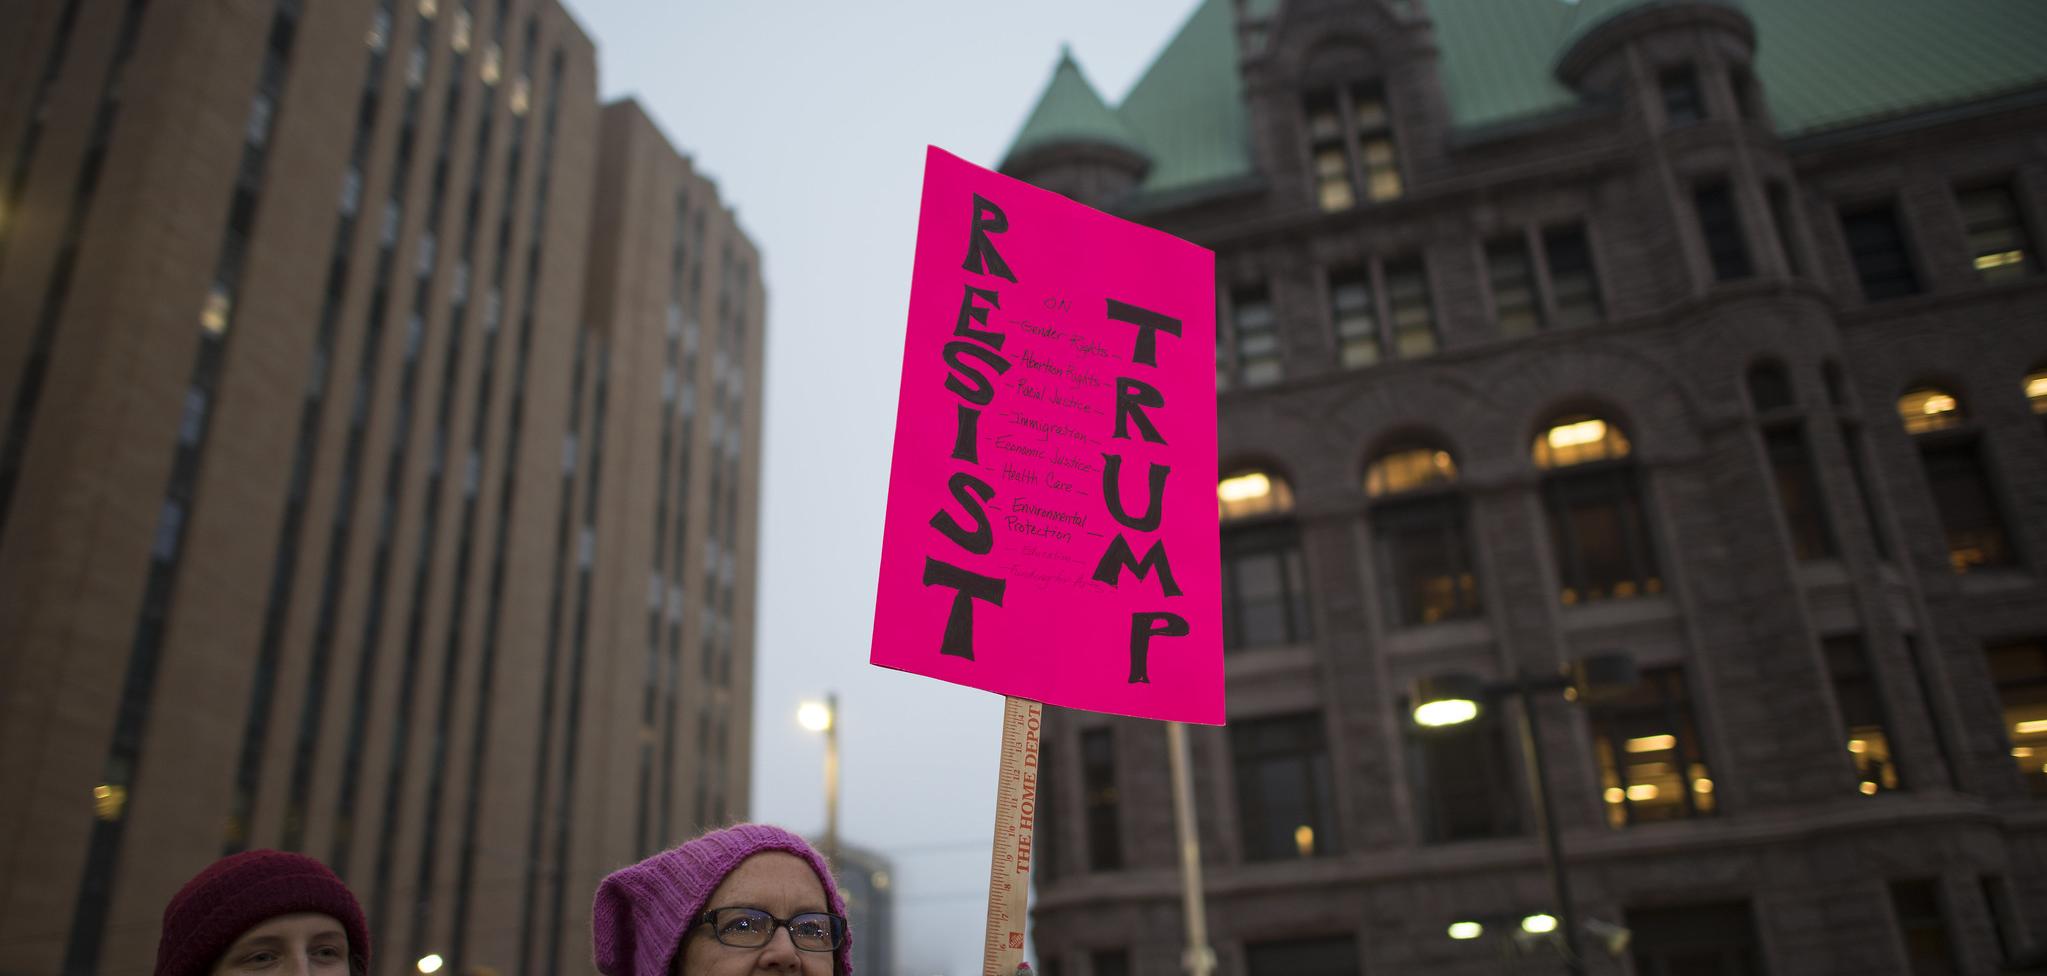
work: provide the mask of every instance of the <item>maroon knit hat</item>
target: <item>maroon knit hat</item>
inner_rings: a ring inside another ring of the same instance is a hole
[[[822,856],[800,837],[782,828],[761,824],[741,824],[709,833],[607,876],[598,888],[593,907],[592,937],[596,967],[607,976],[665,976],[685,934],[690,931],[714,889],[748,857],[766,851],[785,851],[804,859],[816,874],[825,890],[829,911],[844,917],[846,907]],[[836,954],[838,976],[851,976],[851,929]]]
[[[185,884],[165,908],[154,976],[202,976],[246,931],[276,916],[310,911],[330,916],[341,924],[348,940],[352,972],[369,972],[370,942],[364,915],[355,897],[338,877],[322,863],[305,855],[269,850],[256,850],[221,858]]]

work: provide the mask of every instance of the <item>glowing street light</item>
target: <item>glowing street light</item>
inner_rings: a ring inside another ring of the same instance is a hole
[[[1521,921],[1521,930],[1527,933],[1537,935],[1547,934],[1555,931],[1559,925],[1558,920],[1555,916],[1545,913],[1539,913],[1524,917]]]
[[[419,959],[416,964],[417,972],[430,976],[444,968],[444,959],[439,953],[431,953]]]
[[[837,702],[835,693],[828,693],[824,701],[808,701],[801,704],[797,712],[797,720],[804,729],[823,734],[825,740],[824,781],[826,804],[826,818],[823,853],[828,861],[835,861],[838,853],[839,760],[838,739]]]
[[[1451,939],[1463,941],[1479,938],[1483,933],[1483,925],[1475,921],[1458,921],[1452,923],[1448,926],[1447,933]]]

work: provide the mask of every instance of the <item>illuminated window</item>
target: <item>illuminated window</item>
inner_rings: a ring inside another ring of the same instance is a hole
[[[1474,720],[1433,729],[1407,723],[1407,753],[1417,817],[1425,843],[1443,843],[1519,834],[1521,801],[1509,756],[1501,709],[1487,709]],[[1401,702],[1399,713],[1409,714],[1408,702]]]
[[[1305,115],[1316,204],[1324,211],[1341,211],[1355,206],[1361,197],[1376,202],[1400,197],[1404,190],[1390,118],[1382,90],[1373,85],[1358,85],[1317,92],[1305,101]]]
[[[1682,670],[1677,667],[1643,668],[1639,685],[1623,697],[1591,704],[1588,709],[1607,820],[1612,827],[1712,815],[1716,810],[1715,787],[1696,726]]]
[[[1860,636],[1850,634],[1825,638],[1823,648],[1835,698],[1843,721],[1847,752],[1856,771],[1857,789],[1865,796],[1901,789],[1904,785],[1888,732],[1887,712],[1878,674]]]
[[[1268,385],[1279,380],[1282,374],[1280,343],[1274,311],[1268,291],[1263,285],[1234,290],[1230,297],[1237,379],[1246,387]]]
[[[2022,279],[2037,271],[2037,260],[2032,250],[2017,201],[2009,186],[1998,185],[1958,193],[1957,199],[1965,226],[1973,267],[1985,282],[1994,282]]]
[[[1297,525],[1289,516],[1293,509],[1293,496],[1285,480],[1263,471],[1249,469],[1221,479],[1217,489],[1223,525],[1221,542],[1225,649],[1299,642],[1312,636],[1307,593],[1308,587]]]
[[[1120,838],[1119,801],[1116,773],[1114,733],[1110,728],[1087,729],[1081,733],[1082,771],[1089,870],[1094,871],[1110,871],[1123,867]]]
[[[2047,366],[2033,371],[2026,376],[2024,382],[2024,392],[2028,399],[2032,412],[2039,415],[2047,415]]]
[[[1456,464],[1449,453],[1435,448],[1420,447],[1384,453],[1368,467],[1365,486],[1368,497],[1375,499],[1370,514],[1388,615],[1395,624],[1411,626],[1476,615],[1480,606],[1467,531],[1464,499],[1450,490],[1456,479]]]
[[[1966,418],[1958,398],[1939,388],[1923,387],[1909,391],[1898,398],[1897,409],[1901,422],[1908,433],[1919,434],[1960,426]]]
[[[1538,466],[1545,469],[1562,468],[1595,461],[1623,459],[1631,455],[1631,444],[1623,432],[1602,419],[1585,415],[1559,418],[1533,444],[1533,457]]]
[[[2031,639],[1986,647],[1987,664],[1998,694],[2004,731],[2010,743],[2010,752],[2019,776],[2034,797],[2047,797],[2047,641]]]
[[[2016,560],[1989,473],[1984,465],[1979,442],[1964,429],[1967,414],[1958,398],[1938,388],[1924,387],[1909,391],[1896,401],[1902,426],[1920,440],[1918,445],[1929,488],[1942,521],[1952,567],[1957,572],[2015,564]]]
[[[1600,418],[1575,414],[1553,422],[1535,440],[1532,453],[1537,465],[1550,471],[1543,480],[1543,491],[1561,586],[1560,599],[1565,605],[1662,593],[1663,588],[1642,505],[1637,472],[1623,461],[1631,454],[1631,443],[1618,427]]]
[[[1241,845],[1246,860],[1280,860],[1332,855],[1338,851],[1332,782],[1322,720],[1318,714],[1311,714],[1232,722],[1228,730],[1232,752]]]
[[[1874,302],[1917,294],[1921,289],[1906,243],[1905,232],[1894,205],[1888,202],[1877,206],[1842,212],[1841,222],[1850,257],[1866,300]]]

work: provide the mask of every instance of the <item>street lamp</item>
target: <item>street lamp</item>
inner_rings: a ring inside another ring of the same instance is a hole
[[[1559,835],[1549,790],[1542,746],[1533,726],[1532,709],[1537,692],[1563,692],[1569,701],[1596,699],[1631,687],[1637,682],[1634,660],[1625,652],[1605,652],[1584,658],[1562,673],[1546,675],[1520,672],[1509,681],[1487,682],[1468,674],[1455,673],[1428,677],[1416,682],[1411,692],[1412,718],[1422,728],[1439,728],[1473,721],[1486,706],[1512,698],[1518,705],[1518,731],[1530,773],[1528,780],[1558,915],[1536,914],[1522,919],[1521,929],[1530,935],[1543,935],[1561,929],[1566,967],[1575,976],[1581,976],[1585,971],[1566,873],[1563,869]],[[1452,931],[1453,938],[1476,938],[1475,930],[1465,936]]]
[[[839,757],[838,744],[838,711],[836,693],[828,693],[824,701],[808,701],[800,705],[797,714],[798,723],[809,731],[823,733],[825,743],[824,778],[826,813],[823,852],[828,862],[835,862],[838,854]]]

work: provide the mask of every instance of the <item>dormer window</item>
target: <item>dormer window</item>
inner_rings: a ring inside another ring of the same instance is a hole
[[[1705,118],[1705,110],[1697,71],[1691,64],[1665,69],[1658,79],[1667,127],[1674,128],[1695,124]]]
[[[1401,196],[1403,187],[1390,117],[1382,89],[1377,84],[1359,84],[1321,90],[1307,98],[1305,109],[1316,200],[1321,210],[1333,212],[1352,208],[1362,198],[1376,203]]]

